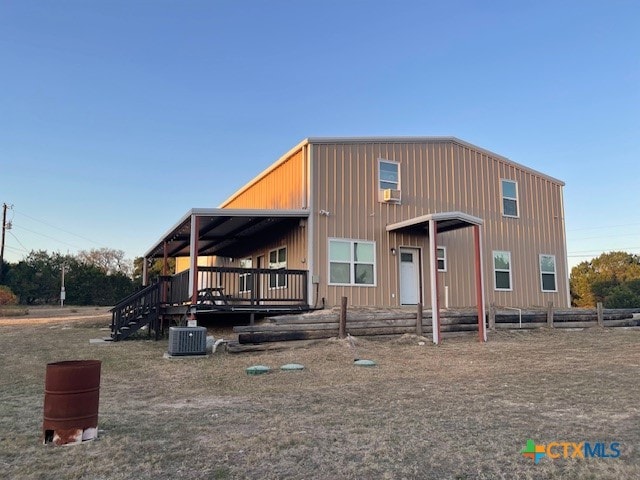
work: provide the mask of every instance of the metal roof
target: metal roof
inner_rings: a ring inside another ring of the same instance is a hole
[[[445,212],[428,214],[385,226],[387,231],[404,231],[426,233],[428,234],[430,220],[434,220],[437,224],[437,231],[440,233],[467,227],[474,225],[483,225],[483,219],[461,212],[456,211],[454,212]]]
[[[165,249],[165,243],[168,257],[189,256],[191,247],[191,226],[192,218],[198,217],[198,255],[215,255],[233,257],[240,256],[249,249],[249,244],[259,237],[261,242],[280,231],[282,227],[288,224],[292,225],[309,216],[309,210],[236,209],[196,208],[189,211],[170,229],[144,254],[145,258],[163,257]]]

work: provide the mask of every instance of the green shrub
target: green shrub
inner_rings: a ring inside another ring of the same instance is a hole
[[[604,300],[604,308],[635,308],[640,307],[640,296],[634,294],[632,290],[625,284],[623,284],[612,288]]]

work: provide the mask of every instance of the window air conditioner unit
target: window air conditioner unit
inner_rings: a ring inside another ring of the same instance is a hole
[[[399,202],[401,199],[401,194],[400,190],[390,189],[384,189],[383,192],[383,200],[386,202]]]
[[[207,331],[205,327],[170,327],[169,332],[169,339],[168,354],[174,356],[202,355],[206,355],[206,337]]]

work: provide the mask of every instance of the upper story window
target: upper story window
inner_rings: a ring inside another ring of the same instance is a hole
[[[375,242],[365,241],[341,239],[329,239],[329,284],[336,285],[374,286],[375,282]]]
[[[286,247],[282,247],[269,252],[269,269],[286,269],[287,265],[287,251]],[[269,274],[269,288],[283,288],[287,286],[286,281],[286,274]]]
[[[401,198],[400,193],[401,192],[399,163],[389,160],[379,159],[378,164],[378,186],[380,198],[381,201],[393,203],[399,203]]]
[[[556,263],[554,255],[541,254],[539,257],[541,281],[541,288],[543,292],[557,292],[556,279]]]
[[[519,217],[518,198],[518,190],[516,181],[502,179],[501,183],[502,195],[502,212],[504,216],[513,217]]]
[[[506,251],[493,251],[494,283],[495,290],[504,290],[508,291],[512,290],[512,276],[510,252]]]
[[[438,247],[437,248],[437,266],[438,266],[437,270],[440,272],[446,272],[447,270],[446,247],[440,246]]]

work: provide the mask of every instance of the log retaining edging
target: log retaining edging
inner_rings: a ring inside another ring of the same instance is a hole
[[[292,340],[308,340],[338,337],[343,337],[347,334],[361,336],[415,334],[420,331],[424,335],[432,333],[432,318],[430,310],[421,309],[421,316],[416,310],[404,309],[346,308],[346,301],[340,308],[301,314],[282,315],[269,318],[267,323],[234,327],[240,344],[251,344]],[[596,309],[555,309],[551,304],[546,307],[525,309],[504,309],[491,305],[487,314],[490,331],[509,329],[529,329],[545,327],[557,328],[628,327],[640,326],[640,309],[603,309],[601,305]],[[463,310],[442,310],[441,315],[441,329],[443,333],[478,332],[476,309]],[[418,318],[422,321],[417,325]]]

